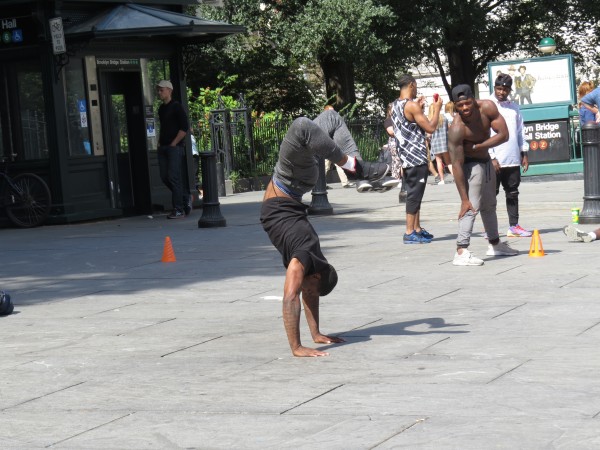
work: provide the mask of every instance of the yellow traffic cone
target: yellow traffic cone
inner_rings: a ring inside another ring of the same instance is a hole
[[[540,239],[539,230],[535,229],[532,236],[529,253],[529,257],[541,257],[545,256],[544,250],[542,244],[541,237]]]

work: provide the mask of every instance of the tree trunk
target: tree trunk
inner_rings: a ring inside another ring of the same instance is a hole
[[[472,88],[475,95],[477,96],[477,90],[475,87],[475,81],[476,77],[472,52],[473,46],[466,43],[463,45],[450,47],[445,49],[447,55],[452,87],[454,87],[460,84],[468,84]]]
[[[326,95],[328,99],[335,99],[335,102],[330,100],[329,103],[333,105],[338,112],[345,106],[356,103],[356,98],[354,82],[354,68],[353,63],[341,61],[328,57],[320,59],[320,65],[323,71],[326,91]]]

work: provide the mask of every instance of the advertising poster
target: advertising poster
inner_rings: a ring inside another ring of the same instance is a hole
[[[544,104],[575,104],[576,100],[574,84],[574,76],[571,55],[560,55],[550,57],[505,61],[499,61],[488,64],[488,71],[490,94],[493,89],[494,81],[499,73],[509,74],[513,80],[511,99],[522,107],[537,106]]]

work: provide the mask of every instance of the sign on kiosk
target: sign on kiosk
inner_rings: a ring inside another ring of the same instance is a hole
[[[49,19],[49,23],[52,41],[53,47],[53,53],[56,55],[66,53],[66,47],[62,19],[61,17]]]
[[[570,161],[569,145],[568,122],[564,121],[553,121],[530,123],[526,123],[524,128],[525,138],[529,145],[529,163],[542,162]]]

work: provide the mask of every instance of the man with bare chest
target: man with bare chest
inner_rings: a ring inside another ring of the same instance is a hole
[[[476,100],[469,85],[459,85],[452,89],[452,97],[458,114],[449,129],[448,136],[449,149],[453,166],[455,183],[461,200],[461,205],[458,218],[459,229],[457,239],[457,248],[452,265],[463,266],[476,266],[483,265],[483,261],[472,254],[468,249],[475,219],[480,211],[489,244],[486,256],[512,256],[519,253],[506,243],[500,241],[496,211],[496,188],[495,171],[488,152],[489,148],[495,147],[508,140],[508,131],[506,123],[493,102],[489,100]],[[494,130],[495,135],[491,136],[490,129]]]

